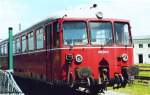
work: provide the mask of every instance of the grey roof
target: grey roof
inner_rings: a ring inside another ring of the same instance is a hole
[[[150,39],[150,35],[146,35],[142,36],[133,36],[133,40],[145,40]]]

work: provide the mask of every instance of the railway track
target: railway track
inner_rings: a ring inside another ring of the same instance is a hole
[[[140,76],[135,76],[135,79],[146,80],[150,80],[150,77]]]

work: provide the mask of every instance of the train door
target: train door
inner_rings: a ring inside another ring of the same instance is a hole
[[[46,62],[47,60],[46,65],[46,76],[47,80],[52,80],[53,79],[53,75],[52,71],[53,65],[52,64],[53,60],[52,56],[53,57],[52,55],[53,51],[51,51],[51,50],[53,46],[52,39],[53,39],[52,36],[52,24],[48,24],[50,25],[47,25],[45,29],[47,30],[45,30],[46,32]]]
[[[58,21],[54,21],[53,23],[53,27],[51,28],[53,28],[52,33],[53,31],[52,35],[53,37],[52,41],[53,45],[52,49],[53,47],[53,54],[52,52],[53,60],[52,64],[53,66],[52,70],[53,74],[53,77],[55,80],[60,78],[61,76],[61,71],[60,56],[61,50],[59,49],[60,47],[60,37],[59,26]]]

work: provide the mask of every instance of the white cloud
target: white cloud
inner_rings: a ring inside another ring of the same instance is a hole
[[[149,29],[150,25],[149,23],[150,11],[149,13],[150,9],[150,1],[148,0],[101,0],[105,2],[98,2],[101,7],[102,12],[104,13],[104,17],[108,18],[112,17],[110,18],[120,18],[127,19],[131,21],[132,31],[133,36],[142,35],[149,35]]]
[[[87,3],[87,5],[92,5],[90,4],[98,3],[98,5],[103,13],[105,18],[122,18],[129,19],[131,22],[131,24],[134,36],[135,35],[147,35],[149,31],[150,23],[149,25],[150,9],[150,1],[148,0],[88,0]],[[35,23],[33,22],[42,18],[42,17],[33,16],[34,14],[35,13],[30,14],[27,14],[33,12],[32,6],[28,6],[28,3],[24,4],[25,3],[21,3],[25,0],[0,0],[0,39],[3,38],[1,39],[7,38],[8,34],[8,27],[10,26],[14,27],[14,33],[17,33],[18,31],[18,24],[22,22],[24,26],[28,26],[33,23]],[[67,8],[67,6],[63,8],[66,9],[74,9],[74,7],[70,5],[69,4],[67,5],[72,7]],[[75,14],[74,10],[73,12],[72,10],[72,14]],[[84,14],[84,11],[82,11],[82,14]],[[47,16],[44,13],[45,17]],[[29,15],[31,16],[29,17],[28,15]],[[81,6],[83,5],[78,5]],[[47,7],[50,8],[52,7]],[[36,11],[38,11],[37,9]],[[51,12],[50,14],[52,14]],[[42,8],[41,9],[42,11]],[[29,11],[31,12],[28,12]],[[36,17],[38,18],[35,18]]]

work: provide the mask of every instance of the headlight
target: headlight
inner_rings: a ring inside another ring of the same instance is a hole
[[[83,60],[83,59],[82,55],[78,54],[77,56],[76,54],[75,60],[77,63],[81,63]]]
[[[71,64],[71,63],[73,59],[73,55],[71,54],[67,54],[65,60],[66,58],[66,62],[69,64]]]
[[[124,53],[123,55],[122,53],[122,61],[126,62],[127,60],[128,62],[128,55]]]

